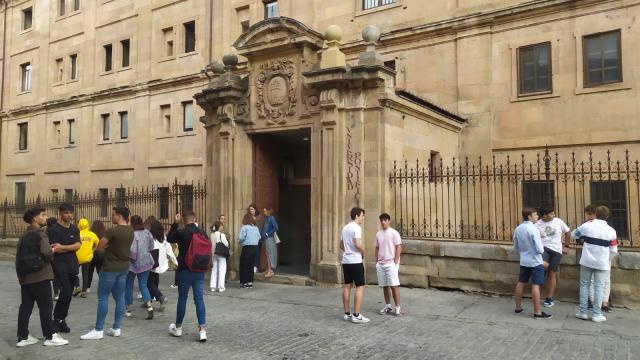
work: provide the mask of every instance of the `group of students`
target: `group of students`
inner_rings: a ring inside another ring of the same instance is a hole
[[[515,314],[523,314],[522,299],[524,287],[527,283],[531,283],[531,294],[534,310],[533,315],[534,319],[549,319],[553,316],[541,310],[541,306],[552,307],[555,303],[553,298],[557,285],[557,275],[563,254],[567,253],[566,248],[571,239],[582,245],[580,260],[579,307],[575,316],[580,319],[601,322],[607,321],[602,312],[612,312],[609,302],[611,261],[617,253],[617,233],[607,222],[610,210],[605,206],[588,205],[585,209],[585,222],[572,231],[562,220],[555,216],[554,210],[550,208],[524,208],[522,212],[523,222],[515,229],[513,238],[514,249],[520,253],[520,268],[519,279],[515,289]],[[547,283],[547,295],[542,305],[540,301],[540,288]]]
[[[113,325],[105,334],[115,337],[120,336],[123,317],[133,316],[133,285],[136,277],[147,319],[153,319],[154,309],[152,301],[159,303],[158,311],[163,311],[167,300],[158,287],[160,275],[168,270],[170,261],[177,266],[176,274],[178,294],[176,321],[169,326],[169,333],[174,336],[182,336],[182,324],[185,314],[189,290],[193,290],[198,322],[198,341],[206,341],[206,320],[203,294],[205,272],[212,271],[211,288],[224,292],[225,254],[217,255],[225,246],[228,257],[228,233],[224,232],[224,215],[220,216],[214,227],[211,240],[197,225],[195,215],[191,210],[175,216],[175,220],[166,236],[162,224],[151,216],[145,222],[138,214],[130,217],[129,208],[122,206],[114,207],[111,215],[112,227],[98,235],[88,229],[88,220],[80,219],[78,227],[72,222],[74,209],[70,203],[64,203],[59,206],[59,216],[56,222],[47,222],[45,209],[40,207],[31,208],[24,213],[23,220],[30,225],[17,244],[16,270],[21,289],[21,301],[18,317],[17,347],[21,347],[37,343],[37,339],[30,335],[28,326],[34,303],[38,305],[45,346],[57,346],[69,343],[58,334],[71,332],[66,320],[72,296],[76,292],[84,297],[90,289],[91,263],[99,272],[97,296],[98,300],[95,326],[86,334],[81,336],[81,340],[95,340],[103,338],[105,321],[108,311],[109,295],[115,299],[115,311]],[[54,308],[51,287],[52,279],[59,288],[59,295]],[[83,283],[81,290],[77,291],[79,267],[82,269]],[[171,244],[177,245],[178,257],[174,254]]]

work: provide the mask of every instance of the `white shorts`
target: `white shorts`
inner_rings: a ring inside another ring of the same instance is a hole
[[[398,273],[398,267],[394,263],[388,264],[384,264],[377,263],[376,266],[378,282],[379,286],[383,287],[386,286],[399,286],[400,284]]]

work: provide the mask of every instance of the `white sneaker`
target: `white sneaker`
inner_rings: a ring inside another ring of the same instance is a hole
[[[606,317],[603,315],[596,315],[598,316],[593,316],[591,320],[597,323],[604,322],[606,321]]]
[[[206,331],[203,329],[199,331],[199,341],[202,342],[206,342],[207,338]]]
[[[69,343],[69,341],[64,339],[59,335],[55,332],[52,336],[52,339],[48,340],[45,340],[44,344],[42,345],[47,346],[60,346],[65,345]]]
[[[346,321],[351,321],[352,317],[352,315],[350,314],[343,314],[343,320]]]
[[[257,273],[258,271],[258,267],[254,266],[253,270],[254,268],[254,273]]]
[[[33,337],[29,334],[27,339],[24,339],[16,343],[16,347],[24,347],[30,345],[36,344],[38,341],[38,339],[34,337]]]
[[[143,297],[141,293],[138,293],[137,298],[138,299],[142,299]]]
[[[389,314],[393,312],[391,305],[385,305],[385,307],[381,309],[378,313],[381,315]]]
[[[226,288],[220,288],[219,287],[218,292],[225,292],[226,290]]]
[[[216,292],[217,290],[217,289],[212,287],[211,289],[210,287],[210,292]]]
[[[116,337],[120,337],[121,335],[121,329],[115,329],[111,328],[107,331],[107,335],[109,336]]]
[[[370,319],[365,317],[361,314],[360,313],[358,317],[352,316],[351,318],[351,322],[354,323],[358,324],[361,323],[367,323],[371,320]]]
[[[402,306],[396,306],[394,313],[395,316],[402,316],[401,307]]]
[[[182,335],[182,330],[181,326],[179,329],[174,323],[171,323],[169,329],[170,334],[173,336],[177,337],[181,337]]]
[[[103,338],[104,331],[98,331],[94,329],[93,328],[90,332],[80,337],[81,340],[99,340]]]
[[[88,293],[92,292],[91,291],[90,287],[89,289],[88,287],[85,292]]]
[[[585,313],[578,311],[575,315],[576,318],[584,320],[589,320],[589,315],[586,313]]]

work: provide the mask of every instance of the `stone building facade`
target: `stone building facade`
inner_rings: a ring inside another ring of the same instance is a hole
[[[570,172],[573,183],[583,186],[582,203],[561,209],[574,225],[581,221],[581,205],[594,199],[592,180],[607,181],[609,201],[624,215],[626,236],[640,238],[637,163],[634,168],[640,132],[637,119],[639,2],[632,0],[542,0],[538,1],[466,0],[351,0],[297,1],[289,0],[159,1],[99,1],[95,5],[81,3],[79,15],[57,16],[60,2],[7,1],[2,14],[8,28],[3,43],[1,190],[10,195],[21,181],[39,189],[76,181],[80,190],[84,184],[146,183],[177,176],[205,176],[212,195],[208,214],[227,213],[233,227],[237,226],[248,202],[271,207],[291,226],[280,252],[288,270],[322,281],[339,282],[339,263],[336,236],[350,206],[358,203],[371,212],[364,232],[374,234],[376,212],[389,211],[397,201],[411,200],[393,193],[389,177],[395,162],[471,157],[520,159],[522,155],[533,158],[547,147],[560,159],[548,173],[555,177],[555,197],[560,200],[562,162],[604,165],[604,171],[588,179]],[[442,242],[439,236],[408,236],[405,281],[418,285],[432,285],[491,291],[508,291],[516,275],[514,259],[495,238],[490,245]],[[43,151],[20,150],[20,123],[37,121],[45,126],[29,126],[29,144],[44,145],[50,122],[67,126],[69,118],[85,124],[82,146],[43,147]],[[167,138],[155,135],[166,104],[171,104],[171,119],[180,118],[180,105],[195,96],[194,114],[205,126],[194,126],[192,139],[179,129]],[[102,113],[116,119],[126,110],[144,138],[102,145],[99,132]],[[614,272],[613,294],[640,302],[635,256],[628,251]],[[492,209],[490,231],[507,218],[518,221],[517,210],[525,201],[524,183],[509,196],[510,211]],[[81,80],[56,84],[60,57],[66,75],[76,46]],[[575,294],[577,249],[566,260],[566,294]],[[374,50],[361,37],[362,29],[372,23],[382,32]],[[130,44],[131,68],[118,71],[124,41],[135,28]],[[33,2],[32,12],[44,11],[49,17],[34,17],[33,31],[20,29],[27,8]],[[196,50],[184,54],[185,34],[195,26]],[[105,46],[112,44],[114,71],[103,71]],[[24,71],[33,71],[33,91],[22,91]],[[495,186],[485,194],[495,205],[504,194]],[[453,198],[463,208],[476,199],[467,193]],[[332,25],[340,26],[340,39],[323,34]],[[563,198],[576,197],[579,191],[565,186]],[[51,81],[36,82],[37,67],[46,74]],[[626,165],[625,176],[616,175],[615,163]],[[341,60],[343,53],[346,66],[329,67]],[[88,51],[84,64],[79,52]],[[461,223],[461,234],[471,231]],[[78,35],[79,23],[87,28]],[[171,47],[175,56],[165,56]],[[67,9],[76,5],[67,0]]]

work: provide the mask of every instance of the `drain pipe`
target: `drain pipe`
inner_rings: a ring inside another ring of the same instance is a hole
[[[5,91],[4,87],[5,81],[5,70],[7,59],[6,59],[7,21],[7,2],[6,0],[2,2],[4,3],[3,21],[2,60],[2,68],[0,71],[0,113],[4,112],[4,95]],[[0,116],[0,143],[6,143],[2,137],[3,121],[2,116]],[[0,144],[0,176],[2,173],[2,152],[2,144]],[[0,188],[4,179],[0,178]]]

